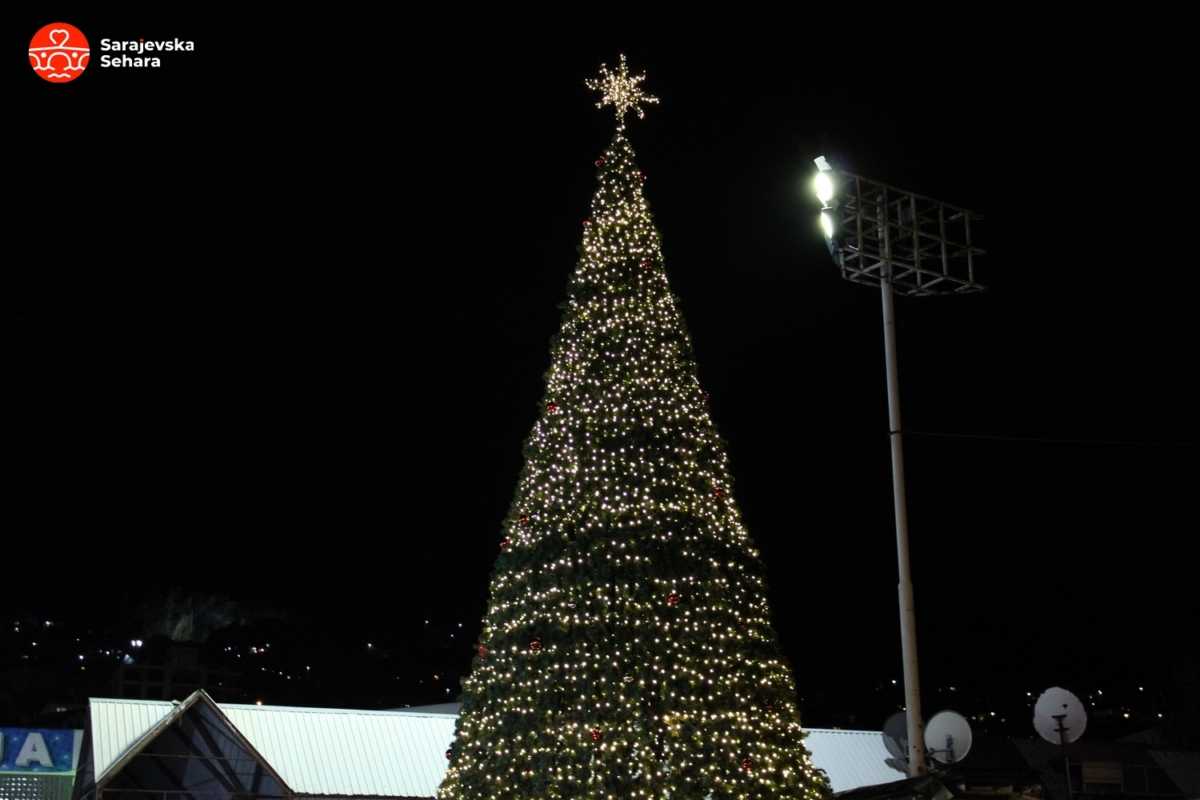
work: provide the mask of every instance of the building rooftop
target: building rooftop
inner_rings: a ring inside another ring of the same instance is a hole
[[[184,702],[94,698],[90,701],[93,772],[101,780],[144,742],[202,696],[211,703],[297,794],[316,796],[432,797],[446,770],[445,753],[453,738],[459,705],[447,704],[385,711],[213,703],[200,691]],[[816,766],[825,771],[835,792],[895,780],[905,776],[885,763],[889,756],[877,731],[810,729],[806,741]]]

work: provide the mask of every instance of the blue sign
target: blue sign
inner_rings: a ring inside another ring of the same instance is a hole
[[[0,728],[0,772],[36,773],[71,773],[76,769],[81,741],[81,731],[61,729]]]

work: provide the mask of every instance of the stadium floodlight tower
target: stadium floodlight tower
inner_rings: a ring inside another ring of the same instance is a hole
[[[982,218],[976,213],[837,169],[822,156],[814,159],[817,169],[812,186],[822,206],[819,222],[831,255],[846,280],[881,287],[899,582],[899,602],[907,730],[909,774],[914,777],[925,773],[924,731],[921,710],[913,596],[909,553],[893,295],[897,293],[912,296],[966,293],[984,289],[975,279],[975,258],[985,253],[972,244],[972,222]]]

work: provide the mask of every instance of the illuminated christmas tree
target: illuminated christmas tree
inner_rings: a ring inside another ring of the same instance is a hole
[[[525,447],[525,465],[502,533],[480,642],[470,675],[464,682],[463,707],[439,797],[443,800],[504,800],[667,798],[674,800],[818,799],[827,787],[803,745],[794,682],[769,620],[762,564],[733,500],[726,454],[709,413],[682,318],[668,285],[660,247],[624,124],[626,115],[657,99],[645,94],[622,58],[618,69],[588,82],[617,113],[617,135],[597,163],[599,185],[583,233],[582,255],[572,279],[560,333],[554,341],[542,412]]]

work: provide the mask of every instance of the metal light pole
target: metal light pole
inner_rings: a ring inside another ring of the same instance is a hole
[[[909,775],[915,777],[926,773],[923,718],[921,707],[913,585],[911,575],[895,327],[894,292],[917,296],[978,291],[984,288],[974,278],[974,258],[984,252],[972,246],[970,222],[977,214],[833,168],[823,156],[814,160],[818,168],[814,189],[823,206],[820,221],[830,252],[846,280],[879,286],[881,292],[899,584],[898,588],[908,747]]]
[[[898,587],[904,688],[908,744],[909,774],[913,777],[925,774],[924,725],[921,707],[913,586],[911,576],[900,408],[893,294],[890,280],[880,280],[882,304],[889,417],[889,437],[891,453],[899,583]]]

